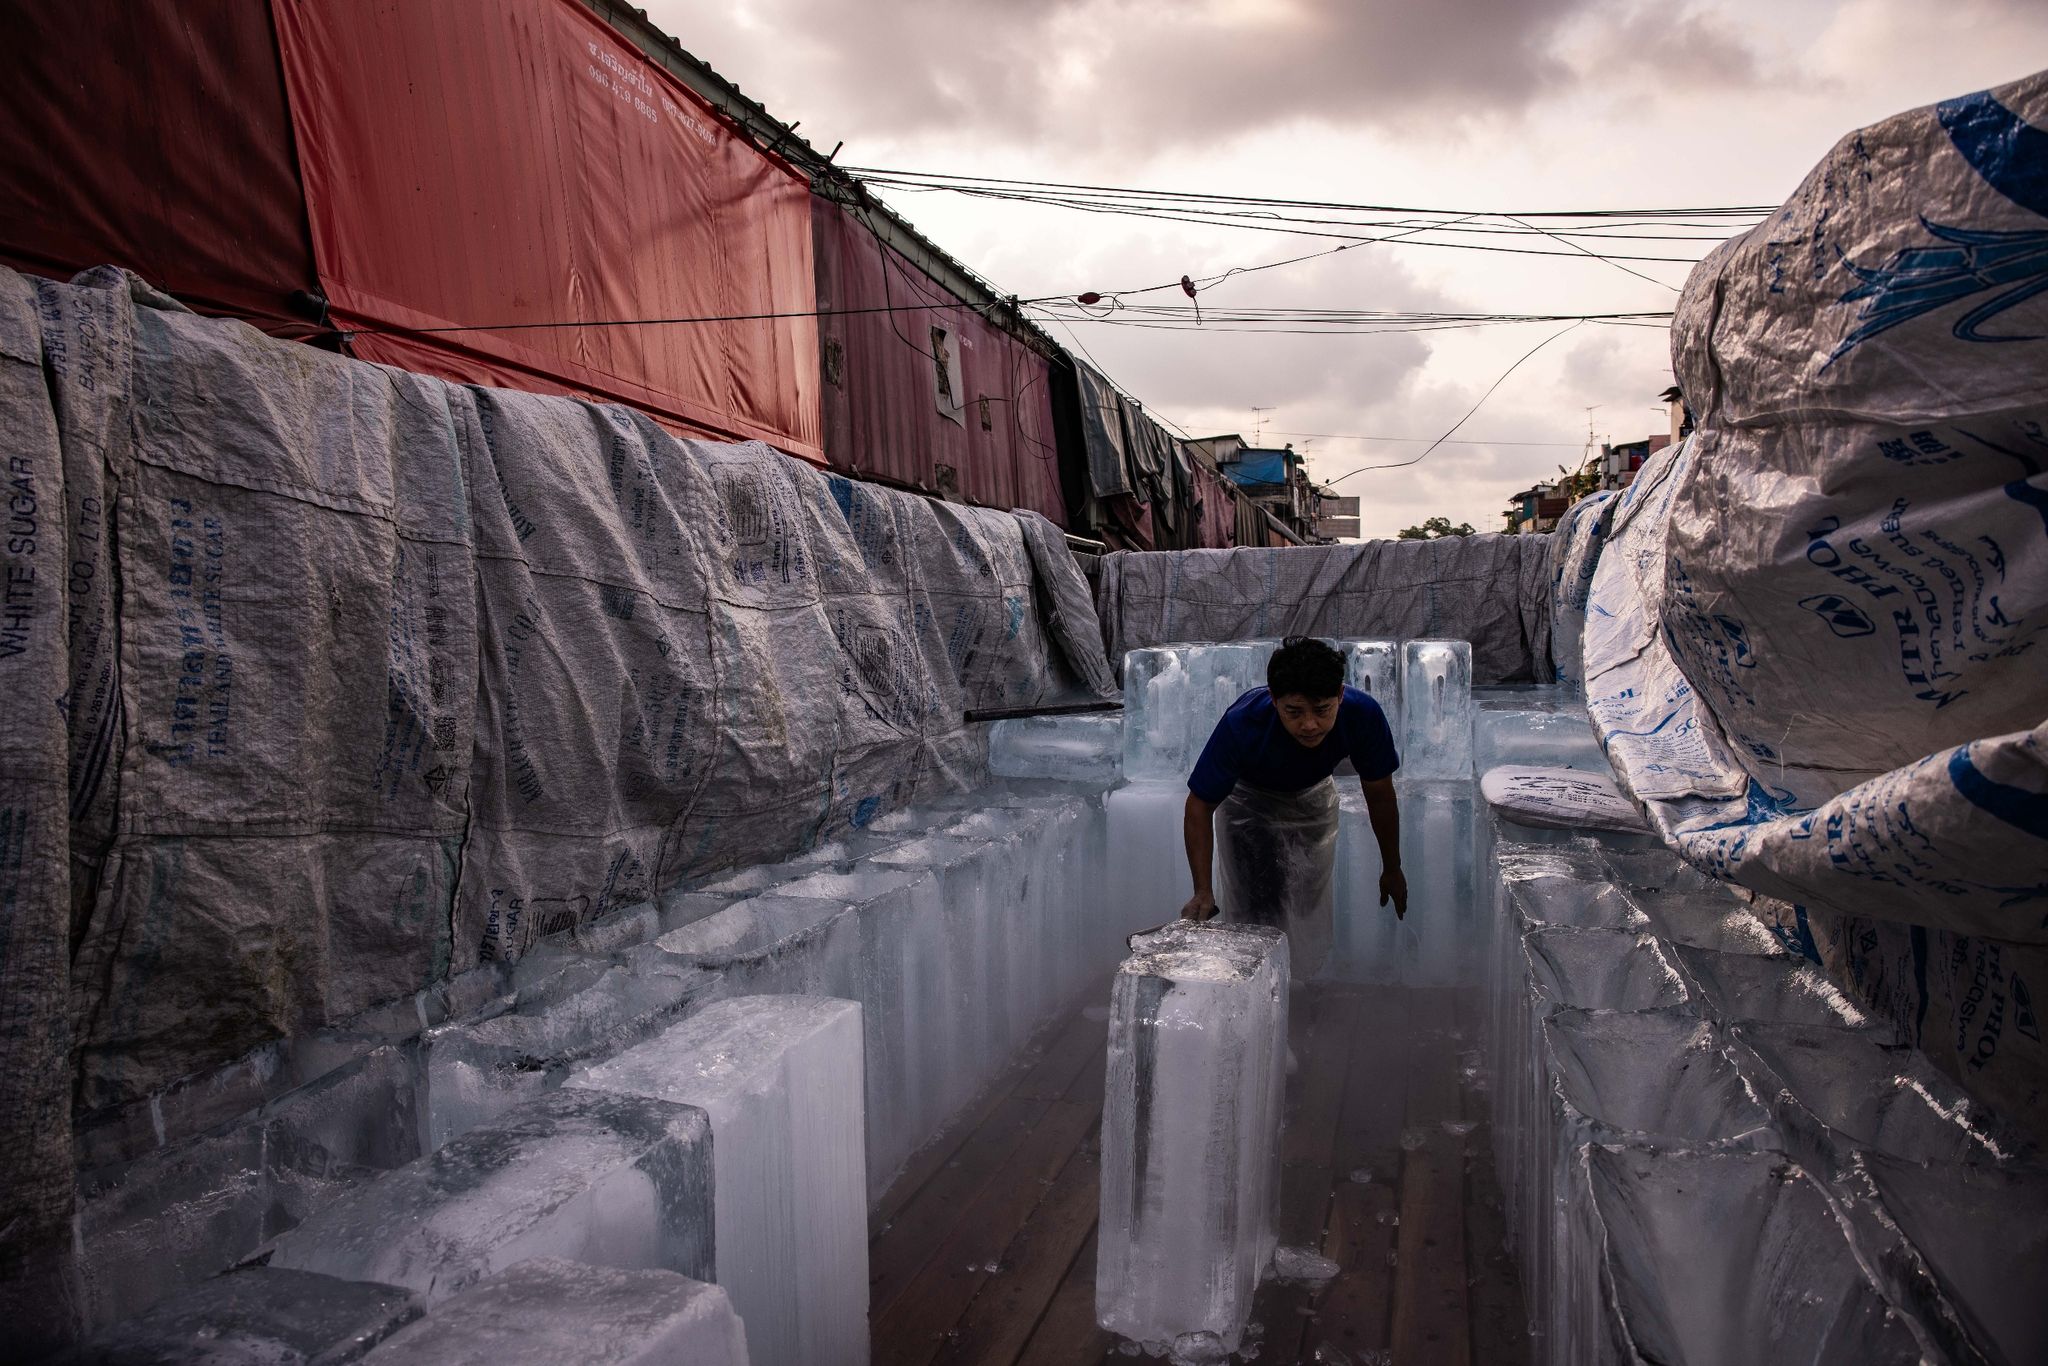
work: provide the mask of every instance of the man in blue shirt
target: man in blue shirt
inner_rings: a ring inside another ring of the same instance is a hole
[[[1382,859],[1380,905],[1392,904],[1397,917],[1405,916],[1407,892],[1400,856],[1398,807],[1391,778],[1400,763],[1384,713],[1369,693],[1344,685],[1345,660],[1332,646],[1313,638],[1291,637],[1270,657],[1267,686],[1244,693],[1219,720],[1188,782],[1183,834],[1195,892],[1181,914],[1199,922],[1218,914],[1219,902],[1212,869],[1221,853],[1222,908],[1227,919],[1273,924],[1288,930],[1294,974],[1303,978],[1315,972],[1329,946],[1337,810],[1333,771],[1347,758],[1357,771]]]

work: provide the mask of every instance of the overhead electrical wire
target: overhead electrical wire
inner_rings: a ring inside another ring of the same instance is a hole
[[[1469,409],[1440,436],[1433,441],[1418,455],[1408,460],[1359,467],[1322,483],[1324,487],[1331,487],[1358,474],[1377,470],[1406,467],[1418,464],[1453,437],[1455,433],[1522,364],[1550,344],[1584,323],[1573,322],[1539,342],[1516,359],[1482,394]]]

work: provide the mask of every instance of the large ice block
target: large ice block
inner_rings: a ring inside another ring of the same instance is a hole
[[[92,1366],[292,1366],[351,1361],[420,1316],[421,1304],[410,1292],[399,1287],[254,1265],[205,1280],[140,1315],[100,1332],[63,1361]]]
[[[1607,1278],[1632,1360],[1684,1366],[1749,1366],[1764,1362],[1797,1362],[1814,1366],[1916,1366],[1924,1359],[1905,1322],[1885,1304],[1845,1240],[1841,1226],[1812,1177],[1780,1154],[1768,1152],[1690,1152],[1593,1146],[1589,1151],[1592,1191],[1604,1233]]]
[[[1463,640],[1410,640],[1403,645],[1403,681],[1401,693],[1403,722],[1401,753],[1403,775],[1412,779],[1469,779],[1473,770],[1473,707],[1471,695],[1471,646]]]
[[[867,1294],[866,1161],[864,1156],[861,1007],[855,1002],[804,996],[755,996],[723,1001],[622,1054],[577,1072],[567,1086],[697,1107],[710,1118],[718,1282],[743,1320],[754,1366],[859,1366],[868,1359]]]
[[[427,1032],[420,1042],[427,1101],[421,1109],[422,1151],[431,1151],[478,1124],[515,1107],[559,1081],[573,1063],[634,1042],[665,1019],[706,998],[723,985],[718,974],[672,957],[650,970],[629,969],[601,959],[565,965],[560,976],[537,985],[515,1011],[477,1023],[452,1023]],[[645,944],[634,953],[652,952]]]
[[[1136,939],[1113,983],[1104,1123],[1096,1303],[1101,1326],[1134,1341],[1170,1344],[1184,1334],[1214,1333],[1226,1353],[1239,1347],[1260,1277],[1273,1253],[1279,1171],[1278,1147],[1285,1060],[1288,970],[1286,937],[1274,927],[1178,923]]]
[[[101,1325],[129,1317],[184,1287],[233,1265],[323,1204],[381,1171],[405,1165],[420,1155],[416,1075],[409,1050],[386,1045],[270,1103],[240,1122],[159,1150],[130,1163],[81,1177],[78,1228],[88,1324]]]
[[[983,835],[935,835],[916,838],[874,856],[873,867],[906,876],[917,895],[867,904],[861,915],[868,1063],[870,1197],[878,1198],[905,1161],[984,1085],[992,1060],[993,1025],[989,985],[1001,964],[994,959],[986,882],[995,844]]]
[[[1688,991],[1664,949],[1653,937],[1619,931],[1556,926],[1534,929],[1522,937],[1530,973],[1539,991],[1556,1004],[1590,1009],[1641,1010],[1686,1003]]]
[[[714,1279],[710,1128],[702,1110],[639,1097],[563,1089],[545,1094],[451,1141],[440,1150],[358,1188],[322,1209],[274,1242],[270,1265],[407,1287],[434,1303],[490,1273],[536,1256],[553,1255],[628,1269],[663,1268],[701,1279]]]
[[[1952,1081],[1916,1052],[1889,1046],[1887,1031],[1782,1023],[1751,1023],[1731,1026],[1731,1034],[1758,1065],[1757,1072],[1773,1081],[1774,1101],[1792,1125],[1804,1127],[1818,1120],[1837,1147],[1852,1145],[1909,1162],[1993,1165],[2028,1146],[2024,1138],[2006,1133],[1997,1119],[1973,1104]]]
[[[1123,751],[1123,716],[1117,712],[1019,718],[999,721],[991,727],[989,739],[989,771],[1001,777],[1039,778],[1104,785],[1113,784],[1121,775]]]
[[[1248,641],[1216,644],[1182,644],[1130,651],[1126,656],[1124,680],[1123,773],[1127,779],[1185,779],[1223,712],[1243,693],[1265,683],[1266,665],[1277,642]]]
[[[723,1288],[662,1270],[620,1270],[553,1258],[536,1258],[484,1280],[437,1306],[429,1316],[400,1331],[364,1358],[364,1366],[557,1366],[571,1362],[594,1366],[748,1366],[747,1338]]]
[[[1728,1054],[1726,1041],[1714,1026],[1685,1011],[1666,1008],[1641,1012],[1561,1009],[1545,1020],[1545,1033],[1562,1097],[1589,1120],[1611,1131],[1666,1142],[1705,1143],[1745,1139],[1757,1147],[1770,1144],[1770,1116]]]
[[[1346,684],[1370,693],[1380,706],[1397,741],[1402,734],[1401,684],[1401,649],[1398,641],[1379,639],[1344,641],[1341,648],[1346,660]]]
[[[1668,945],[1669,957],[1683,976],[1691,993],[1703,998],[1718,1017],[1730,1021],[1754,1021],[1862,1028],[1873,1021],[1815,967],[1797,959],[1764,957],[1748,953],[1723,953],[1675,943]]]
[[[1480,706],[1474,712],[1474,740],[1476,767],[1479,773],[1503,764],[1581,769],[1611,776],[1612,769],[1593,732],[1587,714],[1579,712]]]
[[[783,883],[772,892],[743,899],[704,919],[665,934],[628,959],[635,973],[656,973],[664,962],[685,964],[720,975],[718,995],[791,994],[855,995],[860,936],[851,899],[816,881],[815,872],[799,880]]]
[[[1136,931],[1157,926],[1177,916],[1193,892],[1183,839],[1183,815],[1188,794],[1184,781],[1136,781],[1110,792],[1106,804],[1108,864],[1101,930],[1114,944]]]

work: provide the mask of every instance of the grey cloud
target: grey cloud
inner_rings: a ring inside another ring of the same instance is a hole
[[[651,6],[651,17],[787,117],[798,117],[835,139],[973,133],[1089,151],[1147,151],[1190,146],[1295,123],[1457,132],[1478,116],[1512,112],[1585,74],[1564,40],[1599,53],[1650,34],[1667,47],[1712,41],[1717,62],[1732,39],[1705,19],[1611,0],[1279,0],[1265,6],[1149,0],[901,0],[871,5],[818,0],[757,0],[747,24],[671,2]]]

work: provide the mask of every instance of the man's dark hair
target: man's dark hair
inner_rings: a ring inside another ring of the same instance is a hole
[[[1270,657],[1267,671],[1269,692],[1274,698],[1297,694],[1317,701],[1341,694],[1347,670],[1343,656],[1326,642],[1312,637],[1291,636]]]

